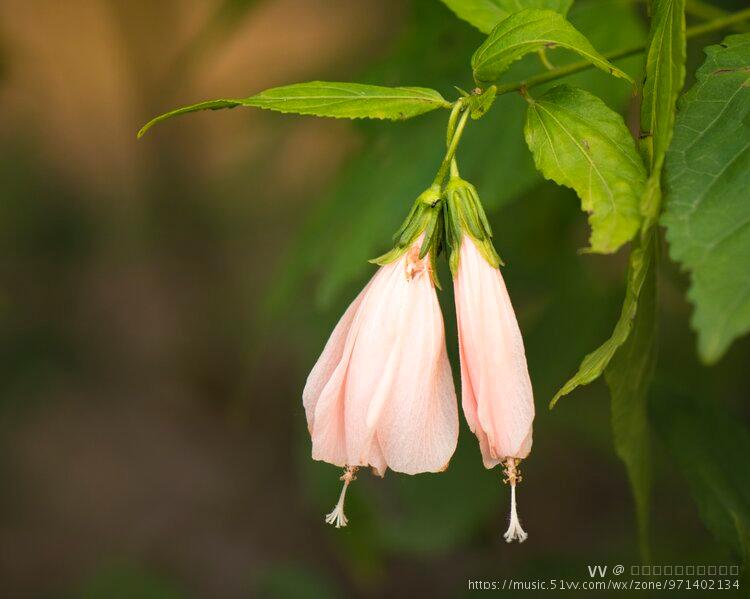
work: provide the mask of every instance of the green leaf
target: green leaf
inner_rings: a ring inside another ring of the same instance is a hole
[[[173,110],[151,120],[138,133],[139,138],[154,124],[178,115],[205,110],[215,110],[240,106],[254,107],[288,113],[339,118],[366,118],[396,120],[404,120],[440,108],[450,108],[450,104],[436,90],[416,87],[386,87],[353,83],[321,82],[309,82],[273,88],[243,99],[223,99],[207,101]]]
[[[610,338],[582,361],[578,371],[557,393],[550,404],[551,409],[560,398],[579,386],[591,383],[604,373],[610,390],[613,434],[616,452],[625,464],[636,504],[641,555],[644,562],[649,560],[648,533],[648,514],[650,483],[647,395],[656,361],[655,333],[656,325],[656,267],[659,238],[656,222],[661,201],[660,177],[652,175],[647,181],[640,203],[640,211],[644,218],[641,230],[629,257],[626,293],[620,317]]]
[[[640,146],[649,166],[650,175],[640,202],[640,212],[644,218],[638,242],[631,253],[625,303],[613,336],[600,348],[585,358],[579,371],[554,398],[552,403],[579,385],[591,382],[604,371],[612,399],[612,421],[616,452],[625,463],[635,500],[643,560],[648,560],[648,504],[650,483],[648,441],[647,395],[655,367],[656,291],[656,268],[658,241],[657,221],[661,206],[661,175],[665,152],[672,134],[676,98],[684,82],[685,43],[684,0],[653,0],[652,5],[653,14],[649,39],[641,119],[644,143]]]
[[[609,108],[600,99],[586,91],[562,84],[550,90],[537,100],[530,100],[525,127],[525,137],[539,171],[547,178],[576,191],[582,202],[582,209],[590,214],[591,236],[590,243],[592,252],[610,253],[615,251],[635,235],[640,225],[639,201],[645,187],[646,173],[632,137],[621,116]]]
[[[488,33],[502,20],[506,18],[511,14],[529,8],[536,8],[553,10],[566,16],[574,0],[442,0],[458,17],[466,21],[484,33]]]
[[[750,33],[728,37],[722,45],[706,48],[707,59],[697,73],[697,84],[681,99],[674,137],[666,162],[666,203],[663,223],[666,227],[671,256],[690,273],[691,285],[689,297],[695,308],[692,323],[698,334],[698,351],[704,361],[710,363],[717,361],[737,337],[750,331],[750,278],[748,268],[750,261],[750,108]]]
[[[620,316],[612,334],[606,342],[585,357],[575,375],[559,390],[550,403],[553,408],[561,397],[570,393],[579,386],[591,383],[601,376],[619,348],[626,342],[631,332],[638,308],[638,301],[648,275],[649,267],[656,244],[654,231],[660,210],[661,198],[660,172],[663,158],[655,164],[655,171],[648,177],[640,203],[640,212],[643,217],[640,234],[631,251],[628,267],[626,294]],[[658,44],[661,39],[657,36],[653,36],[653,28],[649,44]],[[646,86],[653,85],[647,80]],[[654,0],[657,4],[663,0]]]
[[[562,47],[577,53],[597,67],[616,76],[632,81],[628,75],[610,63],[596,51],[586,37],[576,29],[560,14],[551,10],[535,9],[526,9],[510,16],[502,21],[495,27],[482,45],[477,49],[472,58],[472,66],[475,80],[480,85],[493,83],[506,71],[513,62],[532,52],[547,48]]]
[[[655,165],[665,153],[670,143],[674,122],[675,103],[684,83],[686,42],[685,31],[685,0],[653,0],[651,25],[646,62],[646,72],[641,110],[641,149],[651,172],[655,171]]]
[[[558,400],[580,386],[591,383],[600,377],[620,346],[625,342],[630,334],[638,307],[638,301],[648,273],[649,250],[648,243],[651,237],[643,235],[643,231],[654,223],[653,206],[658,205],[659,187],[657,179],[648,179],[641,203],[641,214],[645,217],[642,232],[635,241],[628,262],[628,270],[625,296],[619,318],[610,338],[599,347],[584,358],[576,373],[557,393],[550,403],[550,408],[554,407]],[[624,3],[598,1],[588,4],[584,13],[593,26],[604,18],[606,23],[631,23],[631,29],[635,27],[637,22],[633,17],[632,7]],[[605,32],[608,38],[616,38],[619,33],[634,37],[638,34],[638,30],[626,30],[622,33],[619,28]],[[574,11],[583,5],[576,4]],[[605,12],[603,16],[599,11]]]
[[[627,339],[619,348],[605,370],[605,379],[610,390],[611,400],[611,417],[615,450],[624,463],[627,471],[635,502],[642,560],[649,562],[648,528],[649,524],[649,502],[651,475],[649,456],[649,430],[647,397],[656,364],[656,316],[657,306],[656,277],[658,242],[658,231],[656,227],[650,227],[644,242],[641,267],[644,277],[637,299],[637,308]]]
[[[550,408],[554,407],[558,400],[580,386],[588,384],[599,378],[610,363],[618,349],[625,343],[630,335],[637,312],[639,299],[649,275],[650,265],[653,260],[655,242],[650,229],[648,234],[640,236],[633,248],[629,257],[626,292],[620,316],[612,334],[601,346],[584,358],[576,373],[557,393],[550,404]]]
[[[709,530],[721,541],[733,549],[744,560],[746,575],[750,564],[748,541],[750,537],[750,471],[747,467],[747,457],[750,453],[750,433],[737,416],[729,413],[715,397],[665,397],[653,406],[651,412],[657,434],[666,445],[686,478],[692,495],[698,506],[701,518]]]

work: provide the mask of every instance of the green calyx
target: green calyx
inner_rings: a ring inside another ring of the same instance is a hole
[[[437,257],[443,248],[443,236],[444,222],[442,193],[440,184],[433,184],[418,196],[405,220],[393,236],[394,246],[390,251],[369,262],[383,266],[389,264],[403,256],[422,234],[425,234],[420,247],[419,258],[422,259],[429,254],[431,276],[433,283],[437,288],[441,289],[437,274]]]
[[[483,208],[475,187],[468,182],[455,175],[450,178],[445,188],[444,215],[446,226],[446,237],[450,251],[449,265],[454,278],[457,273],[460,256],[460,248],[464,235],[468,235],[474,242],[482,255],[490,265],[496,268],[503,264],[492,243],[492,231]]]
[[[423,259],[429,255],[431,277],[434,285],[440,289],[436,261],[444,246],[443,237],[447,238],[451,251],[449,262],[453,277],[457,272],[462,239],[465,233],[472,238],[488,263],[494,267],[499,267],[502,263],[491,242],[492,232],[475,188],[459,176],[455,153],[468,118],[480,119],[491,106],[496,96],[496,86],[484,90],[476,89],[470,94],[461,90],[462,97],[454,103],[448,123],[446,135],[446,153],[432,185],[418,196],[406,218],[393,237],[394,246],[388,253],[369,261],[382,266],[392,263],[402,257],[415,243],[423,235],[418,258]],[[443,184],[450,171],[448,182]]]

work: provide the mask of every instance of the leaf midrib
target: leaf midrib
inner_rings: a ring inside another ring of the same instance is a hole
[[[599,128],[596,132],[604,138],[617,149],[621,156],[625,158],[632,163],[635,168],[640,171],[641,165],[633,157],[626,147],[624,147],[616,140],[605,133]],[[561,112],[565,112],[570,118],[575,120],[586,125],[590,124],[581,115],[570,109],[561,105],[556,106]],[[543,103],[543,99],[542,101],[538,103]]]
[[[267,102],[297,100],[317,100],[352,101],[402,100],[416,101],[425,103],[443,105],[448,102],[442,102],[436,99],[430,99],[422,97],[410,96],[337,96],[331,95],[329,96],[294,96],[274,97],[252,96],[248,98],[240,99],[230,99],[226,101],[240,103],[240,104],[259,101]]]
[[[599,178],[608,195],[613,214],[621,214],[617,209],[617,205],[614,199],[614,194],[611,189],[607,184],[606,180],[601,173],[590,156],[563,124],[547,109],[537,103],[536,106],[538,106],[548,114],[557,124],[560,128],[571,140],[585,157],[590,166],[590,171],[593,170]],[[593,195],[590,180],[588,193],[590,199]],[[592,207],[592,213],[594,212],[593,205]]]

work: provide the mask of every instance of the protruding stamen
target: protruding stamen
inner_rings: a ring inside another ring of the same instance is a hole
[[[516,540],[520,543],[524,541],[528,538],[528,534],[522,529],[517,513],[516,494],[516,483],[522,480],[520,473],[517,467],[518,460],[514,458],[508,458],[505,463],[505,467],[504,472],[507,478],[503,481],[511,484],[511,508],[509,525],[507,530],[504,535],[505,540],[509,543]]]
[[[344,527],[348,525],[348,520],[344,512],[344,504],[347,490],[350,483],[357,478],[355,475],[357,468],[356,466],[346,466],[343,474],[340,478],[344,483],[338,502],[332,511],[325,516],[325,521],[329,524],[335,525],[336,528]]]

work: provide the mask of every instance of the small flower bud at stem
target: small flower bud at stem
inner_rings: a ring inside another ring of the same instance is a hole
[[[331,512],[325,516],[326,523],[334,525],[338,528],[347,526],[348,520],[344,512],[344,504],[347,490],[350,483],[356,479],[355,475],[357,468],[356,466],[346,466],[343,474],[340,478],[344,483],[338,502]]]

